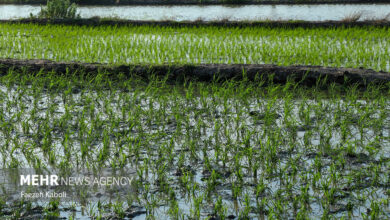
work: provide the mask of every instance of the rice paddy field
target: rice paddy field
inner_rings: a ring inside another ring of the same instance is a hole
[[[309,21],[346,20],[352,18],[356,20],[389,20],[390,4],[385,4],[303,4],[249,5],[172,5],[160,5],[156,6],[144,5],[131,5],[126,6],[122,5],[101,6],[93,5],[77,7],[81,18],[92,18],[98,16],[102,18],[112,18],[128,20],[149,21],[194,21],[200,20],[207,21],[234,21],[249,22],[269,20],[276,21],[300,20],[305,21]],[[0,20],[7,19],[17,19],[30,17],[30,14],[38,14],[41,9],[40,4],[34,5],[2,5],[0,0]],[[148,3],[145,1],[140,1],[140,3]],[[123,0],[119,2],[123,4]],[[157,1],[153,0],[154,4]]]
[[[390,84],[370,84],[363,87],[356,84],[343,85],[319,80],[309,87],[293,80],[281,85],[259,78],[250,81],[245,76],[239,80],[214,80],[205,82],[189,79],[169,81],[167,77],[154,75],[142,76],[104,72],[92,74],[80,71],[66,73],[18,71],[11,69],[0,74],[0,169],[48,169],[60,171],[70,169],[98,169],[133,170],[135,178],[133,189],[126,196],[107,199],[96,197],[88,200],[67,202],[55,199],[43,202],[15,199],[0,185],[0,219],[236,219],[390,219]],[[388,27],[290,28],[196,26],[192,27],[132,26],[90,26],[14,24],[0,23],[0,57],[16,59],[42,59],[110,64],[245,64],[310,65],[363,68],[390,72],[390,33]]]
[[[136,209],[140,218],[161,219],[279,219],[354,218],[385,219],[389,217],[390,174],[388,169],[390,161],[389,137],[390,125],[390,91],[388,86],[370,86],[363,90],[355,86],[344,87],[332,83],[325,91],[320,83],[315,87],[305,87],[293,82],[282,85],[261,81],[191,82],[168,82],[162,78],[152,77],[147,80],[137,77],[113,76],[109,74],[60,76],[54,73],[39,76],[11,71],[0,78],[0,123],[1,168],[45,168],[58,169],[87,167],[96,168],[134,169],[137,173],[137,194],[112,201],[91,201],[85,205],[83,215],[79,209],[72,209],[65,204],[60,203],[53,207],[53,201],[44,203],[41,213],[31,207],[37,206],[33,202],[13,201],[2,196],[0,212],[5,216],[15,219],[37,215],[48,219],[60,216],[105,219],[133,217]]]
[[[0,24],[0,57],[5,58],[30,59],[47,59],[57,61],[68,61],[93,62],[115,64],[160,64],[189,63],[193,64],[212,63],[268,64],[287,65],[300,64],[339,67],[362,67],[376,70],[390,71],[390,48],[389,41],[390,33],[388,27],[312,28],[297,28],[293,29],[258,27],[243,28],[235,27],[172,27],[150,26],[126,26],[122,27],[108,26],[92,27],[88,26],[50,25],[18,24]]]

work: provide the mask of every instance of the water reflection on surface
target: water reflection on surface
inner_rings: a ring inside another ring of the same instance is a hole
[[[251,20],[302,20],[311,21],[340,20],[357,14],[362,13],[361,19],[383,18],[390,13],[390,4],[373,4],[369,5],[365,4],[344,5],[332,4],[323,4],[321,5],[259,5],[237,6],[233,7],[220,5],[216,6],[80,6],[79,11],[82,17],[89,18],[94,16],[107,17],[114,17],[122,19],[141,20],[168,20],[183,21],[185,20],[192,21],[200,19],[208,21],[213,20],[232,20],[236,21]],[[40,6],[24,5],[0,5],[0,19],[13,19],[29,17],[31,13],[35,15],[40,11]]]

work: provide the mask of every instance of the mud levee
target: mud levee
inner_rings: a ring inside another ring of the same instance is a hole
[[[338,68],[315,66],[281,66],[265,64],[250,64],[246,65],[240,64],[207,64],[191,65],[187,64],[167,65],[112,65],[93,63],[61,62],[55,62],[47,60],[28,60],[0,59],[0,74],[3,75],[8,73],[10,69],[17,71],[26,71],[30,73],[36,73],[40,71],[47,72],[54,72],[60,74],[66,74],[78,72],[93,74],[100,72],[107,72],[113,74],[117,74],[122,73],[127,75],[134,74],[141,76],[147,77],[152,74],[166,76],[168,73],[170,80],[187,79],[192,79],[204,81],[209,81],[215,79],[225,80],[228,79],[240,79],[245,75],[248,79],[253,80],[261,78],[267,80],[272,80],[277,83],[284,83],[289,80],[300,81],[308,85],[314,85],[320,79],[326,79],[326,83],[355,84],[366,85],[370,83],[375,83],[384,84],[390,82],[390,73],[384,72],[378,72],[368,69]]]
[[[233,4],[237,5],[260,4],[325,4],[362,4],[385,3],[389,3],[389,0],[71,0],[71,2],[74,2],[80,5],[212,5]],[[46,4],[46,0],[0,0],[0,4],[26,4],[37,5]]]
[[[181,22],[173,21],[149,21],[127,20],[105,19],[94,17],[96,18],[80,19],[36,19],[32,18],[12,20],[0,20],[0,23],[15,24],[36,24],[45,25],[50,24],[84,26],[98,26],[111,25],[122,26],[160,26],[183,27],[211,26],[224,27],[259,27],[282,28],[309,28],[322,27],[326,28],[343,27],[365,27],[369,26],[374,27],[390,27],[390,21],[386,20],[358,21],[256,21],[252,22],[248,21],[241,21],[237,22],[233,21],[179,21]]]

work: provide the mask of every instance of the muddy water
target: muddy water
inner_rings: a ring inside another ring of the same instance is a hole
[[[383,18],[390,13],[390,4],[350,5],[324,4],[322,5],[269,5],[231,6],[137,6],[80,6],[79,10],[81,17],[88,18],[96,16],[105,17],[114,17],[122,19],[157,21],[162,20],[189,21],[194,21],[200,19],[208,21],[215,20],[221,20],[242,21],[247,20],[251,21],[262,20],[300,20],[311,21],[340,20],[361,13],[361,19]],[[13,19],[29,17],[31,12],[35,16],[40,10],[40,6],[22,5],[0,5],[0,19]]]

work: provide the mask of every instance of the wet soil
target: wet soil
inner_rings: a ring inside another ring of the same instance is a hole
[[[142,21],[134,20],[112,19],[103,19],[99,17],[91,17],[93,18],[69,19],[48,19],[26,18],[14,20],[0,20],[0,23],[21,24],[30,24],[28,23],[45,25],[50,24],[72,25],[85,26],[96,26],[109,25],[124,26],[128,25],[139,26],[145,25],[160,26],[183,27],[204,26],[231,27],[250,27],[291,28],[307,28],[322,27],[326,28],[349,27],[364,27],[368,26],[377,27],[390,27],[390,21],[383,19],[376,20],[358,21],[347,20],[341,21],[264,21],[229,21],[225,20],[219,21],[205,21],[201,20],[193,21],[173,21],[169,20],[163,21]]]
[[[370,69],[340,68],[316,66],[305,66],[301,65],[293,66],[280,66],[269,64],[177,64],[155,65],[137,65],[133,64],[127,65],[113,65],[94,63],[64,62],[56,62],[48,60],[28,60],[6,59],[0,59],[0,75],[8,74],[9,69],[21,71],[27,71],[30,73],[36,73],[40,71],[48,72],[52,71],[58,74],[64,74],[77,72],[77,71],[90,74],[101,72],[108,72],[112,74],[122,73],[127,75],[132,74],[147,77],[153,74],[166,76],[168,74],[170,80],[194,79],[202,81],[209,81],[215,79],[225,80],[226,79],[241,79],[246,76],[249,80],[263,79],[270,80],[276,83],[284,83],[290,80],[298,81],[308,85],[316,85],[319,79],[326,79],[325,83],[355,84],[366,85],[372,83],[377,83],[382,84],[390,82],[390,73],[384,72],[377,72]]]
[[[360,4],[365,3],[369,4],[378,3],[388,3],[388,0],[298,0],[300,1],[294,0],[98,0],[100,1],[94,0],[72,0],[72,2],[75,2],[80,5],[210,5],[233,4],[237,5],[250,4]],[[46,0],[0,0],[0,4],[30,4],[34,5],[46,4]]]

